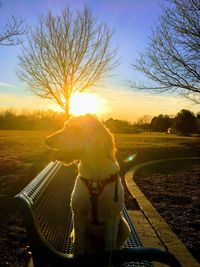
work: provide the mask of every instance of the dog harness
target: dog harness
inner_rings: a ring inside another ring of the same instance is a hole
[[[117,202],[118,198],[118,173],[117,173],[115,174],[114,174],[109,177],[102,180],[90,180],[83,177],[80,177],[80,179],[84,182],[88,189],[90,193],[90,199],[92,207],[92,213],[93,221],[92,223],[97,225],[101,224],[98,221],[97,211],[98,207],[98,199],[106,185],[110,183],[115,182],[115,189],[114,194],[113,201]]]

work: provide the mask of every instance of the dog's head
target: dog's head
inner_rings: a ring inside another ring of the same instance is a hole
[[[115,162],[115,150],[114,139],[112,135],[109,131],[99,120],[94,117],[90,115],[85,115],[70,119],[69,121],[65,122],[63,129],[52,134],[46,138],[46,145],[55,151],[55,159],[61,161],[65,164],[68,164],[76,160],[83,160],[89,157],[95,157],[97,154],[103,158],[107,158]]]

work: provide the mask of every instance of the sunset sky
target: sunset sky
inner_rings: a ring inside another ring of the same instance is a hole
[[[73,10],[82,9],[85,3],[90,8],[94,16],[97,17],[98,21],[107,23],[114,31],[112,47],[118,47],[118,56],[121,63],[113,73],[113,76],[108,78],[100,83],[98,87],[93,88],[89,88],[88,92],[90,92],[96,97],[100,97],[101,112],[99,114],[103,119],[111,117],[133,121],[146,114],[151,115],[157,115],[161,113],[166,113],[170,115],[174,115],[183,108],[189,109],[195,112],[199,111],[198,106],[194,106],[189,102],[176,96],[170,95],[158,95],[141,92],[133,89],[128,86],[128,81],[133,80],[144,80],[143,76],[137,73],[132,69],[131,64],[137,57],[138,53],[144,51],[148,41],[148,37],[150,36],[152,27],[156,24],[161,13],[160,0],[33,0],[3,0],[0,10],[0,26],[8,20],[11,15],[15,15],[26,20],[29,25],[36,23],[39,15],[45,14],[48,9],[52,9],[55,14],[59,14],[63,8],[69,7]],[[27,85],[19,80],[15,73],[18,55],[21,48],[20,46],[12,47],[0,46],[0,108],[10,107],[38,109],[51,108],[57,109],[53,105],[33,95],[27,87]]]

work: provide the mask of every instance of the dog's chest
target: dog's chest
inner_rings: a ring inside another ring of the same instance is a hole
[[[72,195],[72,208],[73,212],[77,215],[83,216],[86,220],[97,225],[102,223],[109,217],[114,213],[119,212],[121,208],[123,200],[122,199],[122,190],[120,181],[113,178],[113,181],[107,182],[103,185],[98,181],[86,182],[82,179],[77,178],[75,185]],[[117,186],[117,193],[118,197],[115,200],[116,194],[116,184]]]

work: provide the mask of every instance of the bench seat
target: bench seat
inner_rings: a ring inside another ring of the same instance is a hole
[[[88,255],[80,259],[73,259],[73,245],[70,238],[70,234],[72,229],[72,215],[70,207],[70,197],[74,184],[75,178],[77,174],[75,166],[64,167],[60,162],[51,162],[18,194],[15,198],[18,203],[24,223],[30,242],[34,267],[57,266],[101,266],[107,262],[110,256],[108,252],[100,255]],[[161,250],[152,248],[143,248],[142,243],[132,222],[125,207],[123,208],[123,214],[129,224],[131,231],[129,238],[124,245],[123,249],[112,252],[112,263],[123,266],[152,267],[153,260],[167,263],[172,266],[180,266],[174,257],[170,254]]]

